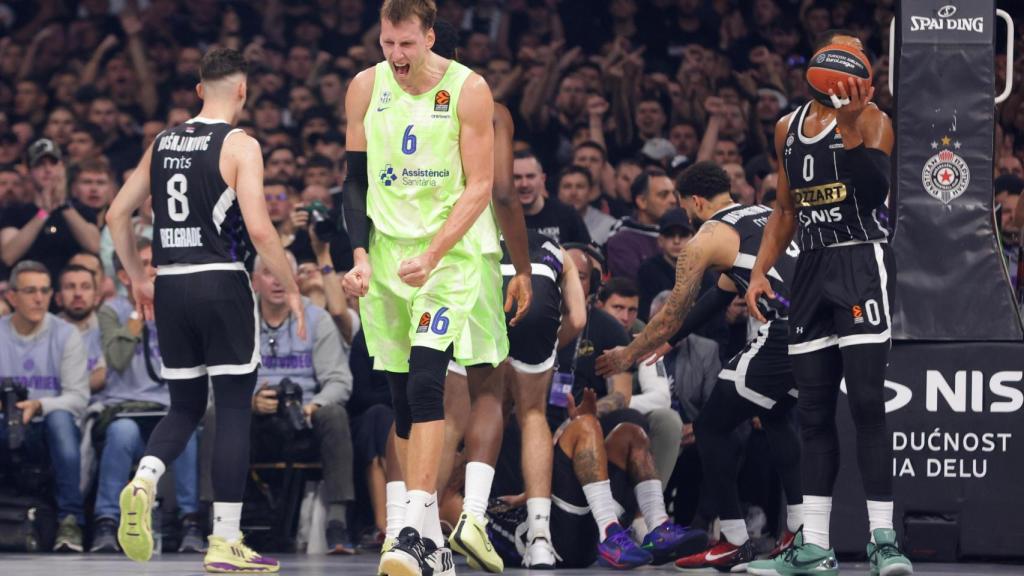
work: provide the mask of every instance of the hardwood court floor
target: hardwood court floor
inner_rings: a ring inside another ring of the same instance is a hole
[[[9,576],[122,576],[151,575],[182,576],[203,575],[200,556],[196,555],[165,554],[146,564],[136,564],[123,557],[111,555],[0,554],[0,575]],[[281,575],[304,576],[345,575],[372,575],[376,573],[377,556],[373,554],[362,554],[351,557],[316,557],[304,555],[281,555]],[[919,576],[952,575],[965,576],[1024,575],[1024,565],[968,564],[929,564],[917,563],[914,572]],[[561,570],[554,572],[536,572],[534,574],[608,576],[622,572],[602,569],[596,565],[586,570]],[[867,575],[867,564],[841,563],[842,575]],[[649,574],[662,573],[681,574],[671,564],[659,567],[645,567],[632,572]],[[469,568],[457,556],[457,571],[459,575],[482,574]],[[507,569],[508,574],[528,574],[528,571]]]

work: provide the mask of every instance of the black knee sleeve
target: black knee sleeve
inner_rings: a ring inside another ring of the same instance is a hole
[[[795,376],[799,389],[798,409],[803,443],[802,483],[804,494],[818,496],[831,496],[839,466],[839,445],[835,419],[837,397],[842,376],[842,359],[837,348],[831,347],[819,351],[791,356]]]
[[[205,413],[208,401],[208,389],[206,376],[185,380],[172,380],[167,383],[171,404],[168,413],[156,427],[150,437],[145,454],[157,457],[166,464],[173,462],[182,452]]]
[[[736,430],[740,423],[752,417],[756,412],[756,406],[738,395],[733,382],[720,379],[694,424],[694,432],[704,474],[712,480],[704,487],[715,508],[715,513],[723,519],[730,520],[742,518],[737,482],[738,475],[742,459],[742,449]]]
[[[794,425],[790,420],[788,408],[778,405],[761,419],[769,441],[769,447],[777,472],[782,483],[787,504],[793,505],[802,503],[802,497],[800,441]]]
[[[425,347],[414,346],[411,351],[407,393],[412,422],[417,423],[432,422],[444,419],[444,384],[448,364],[452,356],[452,347],[443,352]]]
[[[412,422],[412,417],[407,396],[408,378],[409,374],[388,372],[386,375],[391,393],[394,412],[394,418],[396,434],[399,438],[408,439],[410,434]]]
[[[886,423],[884,382],[889,348],[888,343],[851,346],[843,349],[843,356],[850,408],[856,430],[858,463],[866,496],[870,500],[892,500],[892,475],[890,467],[892,460],[892,445],[888,438]]]
[[[214,445],[215,457],[212,467],[212,479],[215,502],[242,502],[250,461],[250,429],[252,417],[252,400],[257,378],[255,371],[246,374],[213,376],[211,379],[213,387],[216,416]]]

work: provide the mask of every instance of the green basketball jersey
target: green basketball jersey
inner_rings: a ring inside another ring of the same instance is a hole
[[[374,86],[364,123],[367,141],[367,160],[369,187],[367,202],[367,211],[375,229],[391,238],[417,240],[432,237],[439,231],[465,187],[459,142],[460,126],[457,110],[461,89],[471,70],[452,60],[438,85],[421,95],[409,95],[395,81],[390,65],[385,61],[376,65]]]

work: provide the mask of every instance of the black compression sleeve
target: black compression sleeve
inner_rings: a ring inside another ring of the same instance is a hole
[[[716,285],[705,293],[696,303],[685,319],[683,324],[679,331],[669,339],[669,345],[675,346],[689,335],[711,319],[716,314],[726,309],[736,297],[736,293],[724,290]]]
[[[343,211],[348,234],[350,238],[353,249],[358,248],[368,249],[370,222],[366,211],[368,183],[367,172],[367,157],[366,152],[348,151],[347,155],[348,169],[344,184],[343,201]]]
[[[868,206],[876,207],[883,203],[889,191],[891,167],[890,157],[880,150],[862,145],[845,151],[849,168],[852,174],[852,178],[858,197],[867,201]]]

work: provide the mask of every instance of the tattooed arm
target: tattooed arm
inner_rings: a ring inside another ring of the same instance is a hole
[[[631,373],[625,372],[610,376],[609,393],[597,401],[597,413],[598,417],[605,415],[616,410],[628,407],[632,392],[632,377]]]
[[[733,228],[716,221],[706,221],[677,259],[675,284],[668,300],[659,313],[652,318],[644,330],[626,347],[606,352],[597,362],[598,374],[610,374],[626,370],[641,358],[652,352],[678,331],[693,305],[700,290],[702,276],[708,268],[725,269],[732,265],[739,248],[739,237]]]

